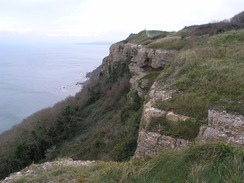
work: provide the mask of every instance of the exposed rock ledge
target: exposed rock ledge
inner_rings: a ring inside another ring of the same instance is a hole
[[[158,101],[158,100],[163,101],[170,99],[173,92],[175,91],[169,91],[161,90],[157,87],[157,83],[154,83],[154,84],[151,88],[149,95],[149,101],[145,104],[144,105],[143,112],[140,125],[137,148],[133,158],[151,158],[157,155],[166,150],[183,148],[188,146],[191,142],[190,141],[179,138],[175,138],[170,136],[166,136],[156,132],[151,132],[146,130],[151,121],[152,117],[158,117],[164,115],[168,120],[175,121],[181,120],[184,121],[188,119],[189,117],[183,115],[175,114],[174,112],[170,111],[166,111],[153,107],[153,104]]]
[[[235,146],[244,147],[244,116],[238,115],[230,114],[225,111],[221,112],[213,110],[208,110],[208,125],[204,125],[200,127],[200,131],[198,136],[196,137],[195,142],[223,142]],[[141,128],[139,133],[137,149],[135,153],[134,158],[150,158],[155,156],[166,150],[183,148],[193,143],[183,139],[179,139],[168,136],[162,135],[159,133],[151,132],[147,131],[143,128]],[[149,114],[156,116],[162,114],[162,112],[157,111]],[[174,114],[174,119],[179,116]],[[145,120],[149,123],[147,120],[148,118]]]
[[[151,158],[157,155],[166,150],[175,149],[177,149],[187,147],[189,142],[183,139],[175,138],[174,138],[170,136],[161,135],[161,134],[153,132],[148,132],[143,129],[139,131],[139,142],[137,148],[137,150],[133,158]]]
[[[161,86],[156,82],[155,82],[151,88],[149,94],[149,98],[148,102],[144,105],[142,117],[140,127],[138,139],[138,145],[135,153],[134,158],[150,158],[166,150],[182,148],[186,147],[195,142],[207,142],[205,141],[214,142],[224,142],[230,145],[239,146],[244,147],[244,116],[232,114],[230,114],[224,111],[222,112],[211,110],[208,111],[208,125],[200,126],[200,131],[196,139],[191,142],[184,139],[174,138],[170,136],[166,136],[156,132],[147,131],[147,127],[150,123],[153,117],[158,117],[164,115],[168,120],[175,121],[184,121],[190,118],[183,115],[173,113],[172,111],[166,111],[153,107],[153,104],[158,101],[162,102],[171,98],[171,96],[175,91],[170,91],[162,90]]]
[[[102,67],[106,69],[108,64],[112,66],[116,65],[118,62],[122,62],[126,60],[127,60],[128,56],[132,56],[132,63],[138,65],[140,71],[145,70],[147,66],[148,67],[154,69],[158,69],[164,67],[166,63],[168,63],[175,55],[175,54],[179,52],[175,50],[163,50],[157,49],[145,48],[140,45],[133,44],[129,43],[123,44],[125,43],[116,43],[111,46],[109,56],[105,57],[103,61]]]
[[[219,112],[214,110],[209,110],[208,113],[208,125],[206,126],[201,126],[199,134],[196,140],[201,142],[208,141],[221,141],[226,143],[230,145],[232,145],[244,147],[244,116],[238,115],[230,114],[224,111],[223,112]]]

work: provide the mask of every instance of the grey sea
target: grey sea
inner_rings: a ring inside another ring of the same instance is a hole
[[[9,129],[14,125],[18,124],[25,118],[35,112],[43,108],[49,107],[71,95],[73,95],[81,89],[81,85],[75,84],[84,82],[86,73],[92,71],[102,63],[103,57],[107,56],[109,51],[109,44],[97,45],[94,44],[90,45],[73,44],[67,45],[43,45],[0,45],[0,133]]]

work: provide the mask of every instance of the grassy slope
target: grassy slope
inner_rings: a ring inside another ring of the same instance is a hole
[[[190,116],[199,119],[205,119],[207,114],[208,109],[228,110],[228,112],[244,114],[244,84],[243,80],[244,76],[244,30],[234,31],[228,32],[193,42],[185,46],[176,58],[169,64],[160,77],[159,82],[161,82],[164,89],[175,89],[177,92],[173,95],[172,99],[162,103],[158,102],[157,107],[169,110],[173,110],[178,113]]]
[[[170,100],[164,101],[158,101],[155,105],[156,108],[171,111],[194,118],[195,120],[184,121],[176,123],[169,122],[162,116],[158,118],[153,118],[150,124],[150,129],[147,130],[158,132],[158,126],[165,127],[159,132],[162,134],[192,140],[198,135],[200,125],[206,123],[207,115],[209,109],[224,110],[231,113],[238,113],[244,116],[244,84],[243,80],[244,76],[244,29],[216,34],[219,27],[228,27],[227,24],[214,25],[192,26],[184,29],[178,32],[159,39],[151,40],[145,47],[157,49],[174,49],[179,50],[178,56],[165,67],[157,81],[161,86],[161,90],[172,90],[176,91]],[[143,32],[133,39],[139,41],[142,40]],[[211,36],[205,33],[215,34]],[[146,34],[143,35],[145,39]]]
[[[31,177],[29,176],[12,182],[16,183],[33,183],[46,182],[50,181],[63,183],[68,182],[86,182],[113,183],[117,182],[126,183],[130,182],[141,183],[157,183],[161,182],[170,183],[201,183],[205,182],[212,183],[241,183],[244,179],[244,153],[243,149],[234,148],[220,143],[221,144],[209,144],[193,146],[184,150],[170,152],[165,152],[153,159],[145,161],[135,160],[121,163],[115,162],[97,162],[96,165],[88,167],[62,167],[47,171],[39,172],[36,177]],[[28,169],[32,169],[31,165]]]

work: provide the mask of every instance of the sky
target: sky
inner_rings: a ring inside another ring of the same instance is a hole
[[[131,33],[137,33],[144,29],[151,30],[177,31],[186,26],[201,24],[228,19],[232,17],[243,10],[244,6],[244,0],[146,0],[56,0],[0,0],[0,43],[16,43],[14,42],[27,43],[39,42],[42,43],[70,43],[93,42],[117,42],[126,38]]]

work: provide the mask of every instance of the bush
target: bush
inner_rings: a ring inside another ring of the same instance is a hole
[[[119,143],[113,148],[114,158],[115,156],[114,160],[117,161],[123,161],[128,160],[133,156],[137,146],[137,138],[133,138],[132,139],[128,139],[122,140],[123,141]]]

